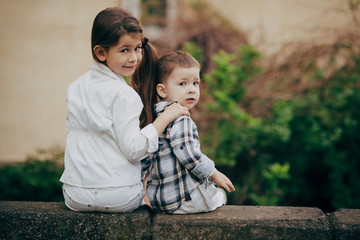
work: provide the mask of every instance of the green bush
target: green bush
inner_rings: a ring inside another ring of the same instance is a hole
[[[229,199],[231,204],[243,204],[247,202],[252,204],[277,205],[283,197],[284,193],[281,189],[283,182],[289,179],[289,163],[285,162],[279,163],[269,151],[273,144],[282,144],[289,139],[290,131],[288,126],[291,119],[291,110],[289,106],[282,104],[275,104],[273,118],[269,120],[253,117],[239,106],[245,93],[245,87],[244,82],[262,72],[257,63],[261,56],[252,46],[243,46],[237,54],[229,54],[223,51],[214,56],[215,68],[211,75],[204,75],[208,87],[204,94],[211,96],[211,100],[206,103],[208,111],[205,118],[206,132],[202,131],[204,152],[214,159],[218,167],[224,169],[226,165],[231,166],[226,172],[236,185],[239,192],[235,192]],[[283,169],[283,176],[276,173],[279,169]],[[201,125],[199,129],[204,129]]]
[[[33,201],[63,201],[62,191],[61,188],[62,184],[59,180],[63,170],[63,165],[61,161],[63,158],[63,151],[59,149],[53,149],[46,151],[42,150],[38,151],[37,155],[28,157],[25,162],[13,164],[5,165],[0,168],[0,200]]]
[[[250,46],[243,46],[240,52],[229,54],[221,51],[214,56],[215,68],[211,73],[204,76],[207,86],[204,96],[207,102],[199,127],[204,150],[233,181],[237,187],[237,191],[230,196],[230,204],[290,205],[313,206],[319,207],[326,211],[331,211],[338,208],[360,208],[360,200],[360,152],[358,147],[360,143],[360,92],[359,88],[360,74],[360,56],[348,46],[357,47],[349,44],[335,46],[344,48],[351,56],[342,68],[337,68],[336,56],[331,57],[325,69],[318,66],[313,58],[307,59],[285,72],[286,77],[291,76],[294,67],[301,72],[300,79],[286,79],[288,81],[299,81],[313,79],[321,83],[309,88],[287,100],[274,100],[266,116],[253,117],[243,109],[241,104],[246,90],[245,84],[263,73],[257,64],[260,54]],[[281,83],[285,79],[276,80]]]
[[[360,94],[359,84],[360,78],[360,56],[352,56],[347,64],[335,71],[327,80],[325,85],[310,90],[304,98],[292,100],[289,104],[293,105],[293,117],[290,124],[291,136],[285,146],[286,150],[276,156],[282,159],[287,159],[291,163],[293,180],[287,187],[288,201],[295,204],[300,204],[320,206],[324,209],[329,210],[340,208],[360,208],[360,153],[359,149],[360,139]]]

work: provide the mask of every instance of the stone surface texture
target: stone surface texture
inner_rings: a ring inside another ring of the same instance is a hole
[[[118,214],[96,213],[81,213],[68,210],[64,203],[44,202],[18,202],[0,202],[0,239],[149,239],[151,234],[150,229],[151,224],[150,219],[150,215],[147,210],[143,209],[130,213]]]
[[[165,215],[157,214],[153,221],[153,239],[263,239],[261,240],[270,239],[274,240],[279,239],[314,239],[332,239],[331,232],[331,227],[328,218],[319,208],[285,207],[247,206],[224,206],[214,212],[210,213],[187,215]]]
[[[319,208],[297,207],[245,206],[224,206],[211,213],[206,213],[186,215],[172,215],[150,212],[144,208],[128,213],[113,214],[109,213],[85,213],[75,212],[67,209],[64,203],[54,202],[40,202],[0,201],[0,239],[115,239],[147,239],[151,240],[174,239],[213,239],[264,240],[269,239],[276,240],[280,239],[293,240],[297,239],[312,240],[345,240],[360,239],[360,209],[342,209],[330,214],[324,214]]]
[[[334,239],[343,240],[359,240],[360,238],[360,209],[339,209],[339,210],[333,213],[331,213],[331,219],[334,230]]]

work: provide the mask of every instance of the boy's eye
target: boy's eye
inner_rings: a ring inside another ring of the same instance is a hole
[[[123,49],[119,52],[125,53],[128,52],[128,49]]]
[[[197,81],[192,84],[197,85],[200,83]]]
[[[185,82],[182,82],[178,85],[182,86],[185,86]]]

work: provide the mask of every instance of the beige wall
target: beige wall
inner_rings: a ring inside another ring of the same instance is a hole
[[[0,107],[0,162],[22,160],[26,155],[34,153],[37,148],[46,148],[56,145],[63,146],[66,138],[65,116],[66,112],[65,96],[67,85],[89,69],[92,62],[90,50],[90,34],[92,21],[97,13],[106,7],[118,5],[120,1],[78,0],[0,0]]]
[[[300,40],[323,41],[329,38],[330,35],[342,28],[350,21],[350,14],[348,8],[348,0],[250,0],[206,0],[212,5],[224,16],[229,18],[234,25],[246,32],[251,43],[255,45],[264,52],[269,54],[277,50],[282,43],[294,40]]]
[[[98,12],[106,7],[113,6],[120,6],[121,1],[95,0],[0,0],[0,115],[0,162],[16,161],[23,160],[26,155],[34,153],[37,148],[48,148],[55,145],[64,146],[66,137],[65,116],[66,112],[65,95],[67,86],[78,77],[89,69],[92,62],[90,50],[90,32],[93,19]],[[208,0],[223,14],[231,19],[238,26],[249,33],[251,42],[255,44],[261,43],[269,49],[285,39],[303,37],[307,35],[295,27],[299,26],[305,30],[317,26],[331,27],[343,24],[347,20],[342,11],[327,13],[327,9],[337,9],[347,2],[342,0],[291,0]]]

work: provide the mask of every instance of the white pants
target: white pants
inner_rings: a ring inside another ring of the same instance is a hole
[[[63,184],[63,193],[65,201],[66,206],[70,209],[75,211],[92,212],[107,212],[111,213],[124,212],[129,212],[134,210],[141,206],[144,195],[142,183],[130,186],[105,188],[84,188],[72,186],[73,185]]]
[[[174,211],[173,214],[186,214],[206,212],[214,211],[216,209],[226,204],[227,200],[226,194],[223,188],[216,187],[212,184],[208,185],[206,183],[199,185],[190,195],[192,200],[186,201],[180,206],[180,208]]]

